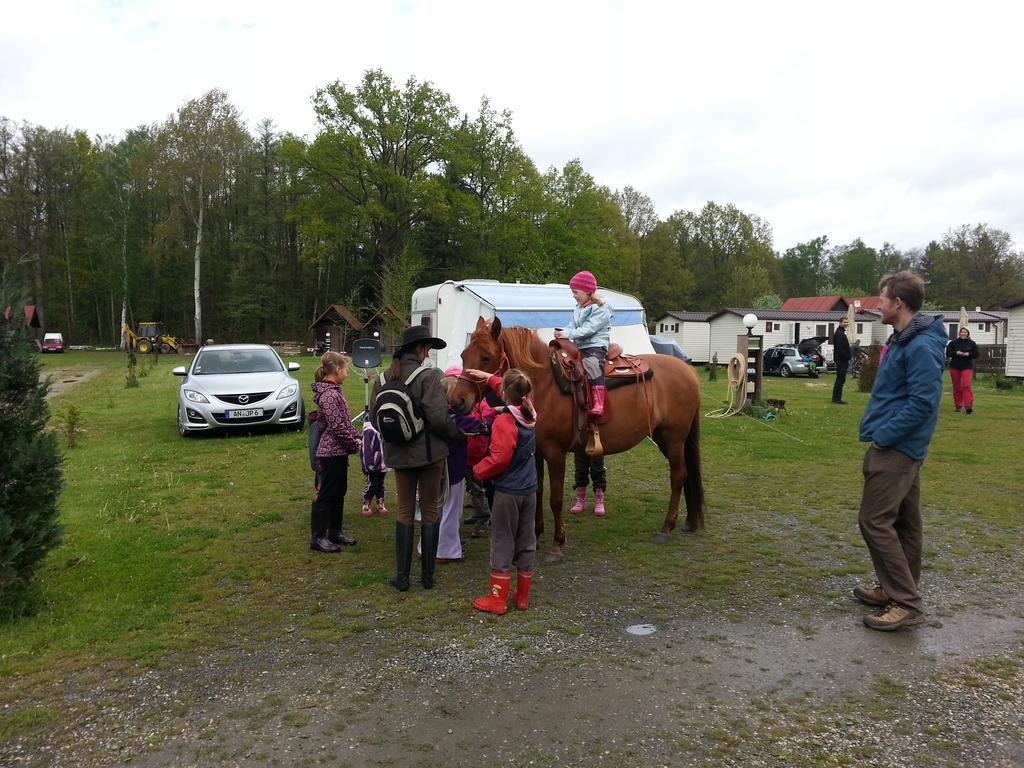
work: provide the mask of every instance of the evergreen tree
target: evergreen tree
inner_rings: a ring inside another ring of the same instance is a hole
[[[29,613],[36,603],[32,580],[39,565],[49,550],[58,544],[61,531],[57,521],[57,501],[62,481],[56,437],[44,429],[50,415],[46,402],[47,382],[40,382],[38,364],[34,359],[26,332],[0,320],[0,622]]]

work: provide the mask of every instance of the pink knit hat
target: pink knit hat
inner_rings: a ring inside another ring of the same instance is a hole
[[[575,274],[569,282],[570,289],[579,290],[588,293],[593,293],[597,288],[597,283],[596,279],[592,273],[588,271],[582,271]]]
[[[446,377],[452,376],[453,377],[457,377],[461,375],[463,370],[462,365],[455,364],[448,367],[444,372],[443,376]]]

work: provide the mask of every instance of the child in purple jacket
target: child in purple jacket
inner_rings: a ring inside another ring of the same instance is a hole
[[[380,434],[368,419],[363,423],[361,462],[363,472],[366,478],[366,483],[363,493],[362,516],[369,517],[374,514],[373,504],[376,500],[376,512],[381,516],[386,516],[388,511],[385,505],[385,478],[388,468],[384,461],[382,440]]]
[[[437,563],[444,564],[462,560],[463,554],[460,533],[461,512],[464,504],[464,482],[467,466],[467,441],[464,439],[448,442],[447,473],[448,490],[443,505],[438,535]],[[466,434],[476,434],[483,430],[483,424],[470,416],[459,415],[449,408],[449,416]],[[445,373],[441,383],[446,395],[450,395],[457,382],[457,377],[461,371],[461,366],[451,366]]]
[[[347,490],[348,456],[360,451],[359,436],[354,427],[341,387],[348,374],[349,357],[335,352],[328,352],[323,355],[312,386],[321,432],[315,453],[320,465],[320,480],[311,511],[311,550],[327,553],[339,552],[342,546],[356,545],[356,540],[346,535],[342,529],[344,500]]]

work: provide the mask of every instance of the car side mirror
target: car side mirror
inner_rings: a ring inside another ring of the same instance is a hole
[[[289,362],[287,367],[288,371],[295,371],[300,369],[300,364],[296,362]]]
[[[177,366],[171,370],[173,375],[178,376],[187,376],[187,370],[185,366]]]

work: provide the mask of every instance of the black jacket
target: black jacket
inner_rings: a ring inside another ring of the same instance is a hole
[[[949,363],[950,369],[963,370],[973,370],[974,366],[973,360],[978,357],[978,346],[971,338],[965,339],[956,338],[947,344],[945,355]],[[958,355],[957,352],[963,352],[968,353],[965,355]]]
[[[851,348],[844,328],[840,325],[835,331],[833,339],[833,358],[837,365],[848,365],[851,359]]]

